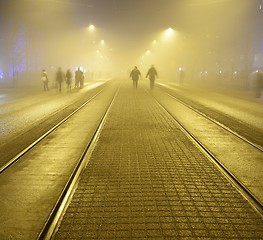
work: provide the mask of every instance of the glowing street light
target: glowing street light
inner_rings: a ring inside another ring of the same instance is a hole
[[[101,40],[100,42],[100,46],[103,47],[105,47],[105,40]]]
[[[174,30],[172,28],[168,28],[165,32],[165,35],[168,37],[173,35],[174,34]]]
[[[146,53],[148,55],[152,52],[149,50],[147,50]]]
[[[169,41],[174,40],[175,34],[176,31],[172,28],[166,28],[168,29],[164,29],[161,34],[161,37],[162,41]]]
[[[95,27],[95,26],[91,24],[88,28],[89,30],[90,31],[94,31]]]

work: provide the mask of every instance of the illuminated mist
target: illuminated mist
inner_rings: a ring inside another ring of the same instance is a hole
[[[263,19],[262,0],[115,0],[0,0],[0,83],[4,81],[19,85],[29,82],[36,82],[42,69],[46,69],[49,74],[54,74],[59,66],[65,71],[68,67],[74,71],[76,67],[81,66],[86,70],[88,78],[95,78],[128,77],[128,73],[136,64],[141,71],[144,77],[149,66],[153,63],[159,72],[160,81],[169,81],[178,82],[180,71],[184,71],[186,84],[222,84],[248,86],[252,72],[263,68],[263,32],[262,27]],[[92,23],[94,28],[89,28]]]

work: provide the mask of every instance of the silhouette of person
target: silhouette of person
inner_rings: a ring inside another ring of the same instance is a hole
[[[78,68],[75,72],[75,88],[83,88],[84,84],[84,75],[82,71],[81,72],[80,67],[78,67]]]
[[[67,90],[70,91],[71,91],[72,77],[72,73],[70,69],[68,69],[66,73],[66,78]]]
[[[146,79],[147,78],[149,77],[150,83],[150,88],[152,89],[154,88],[155,78],[158,77],[157,71],[154,66],[153,64],[148,71],[146,75]]]
[[[42,70],[42,75],[41,79],[43,83],[44,89],[44,91],[48,91],[49,90],[48,83],[48,78],[47,73],[45,69]]]
[[[133,87],[136,88],[137,88],[138,84],[138,81],[141,76],[141,74],[138,68],[137,67],[136,65],[132,71],[131,70],[130,77],[132,78],[133,82]]]
[[[64,73],[62,72],[62,68],[60,67],[59,66],[58,71],[56,75],[56,80],[59,93],[60,91],[61,93],[62,87],[62,83],[64,80]]]
[[[84,72],[80,70],[80,88],[83,88],[84,86]]]

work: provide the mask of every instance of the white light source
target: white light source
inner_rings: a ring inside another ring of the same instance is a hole
[[[166,31],[166,34],[170,36],[171,35],[175,32],[174,31],[172,28],[168,28]]]
[[[95,26],[91,24],[88,28],[91,32],[92,31],[95,29]]]
[[[164,31],[164,36],[166,39],[170,39],[174,34],[175,31],[171,28],[169,28]]]

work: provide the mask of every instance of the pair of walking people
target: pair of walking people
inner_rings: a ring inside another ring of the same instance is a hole
[[[154,84],[156,77],[158,77],[157,71],[154,66],[153,64],[148,71],[146,75],[146,78],[149,78],[150,82],[150,88],[152,89],[154,88]],[[130,77],[133,81],[133,87],[136,88],[138,87],[138,81],[140,77],[141,79],[141,73],[137,67],[136,65],[132,71],[131,70]]]
[[[67,86],[68,93],[69,92],[71,91],[72,77],[72,73],[70,69],[67,70],[65,75],[64,72],[63,72],[61,67],[60,66],[56,75],[56,79],[58,90],[60,93],[62,90],[62,84],[65,78]]]

